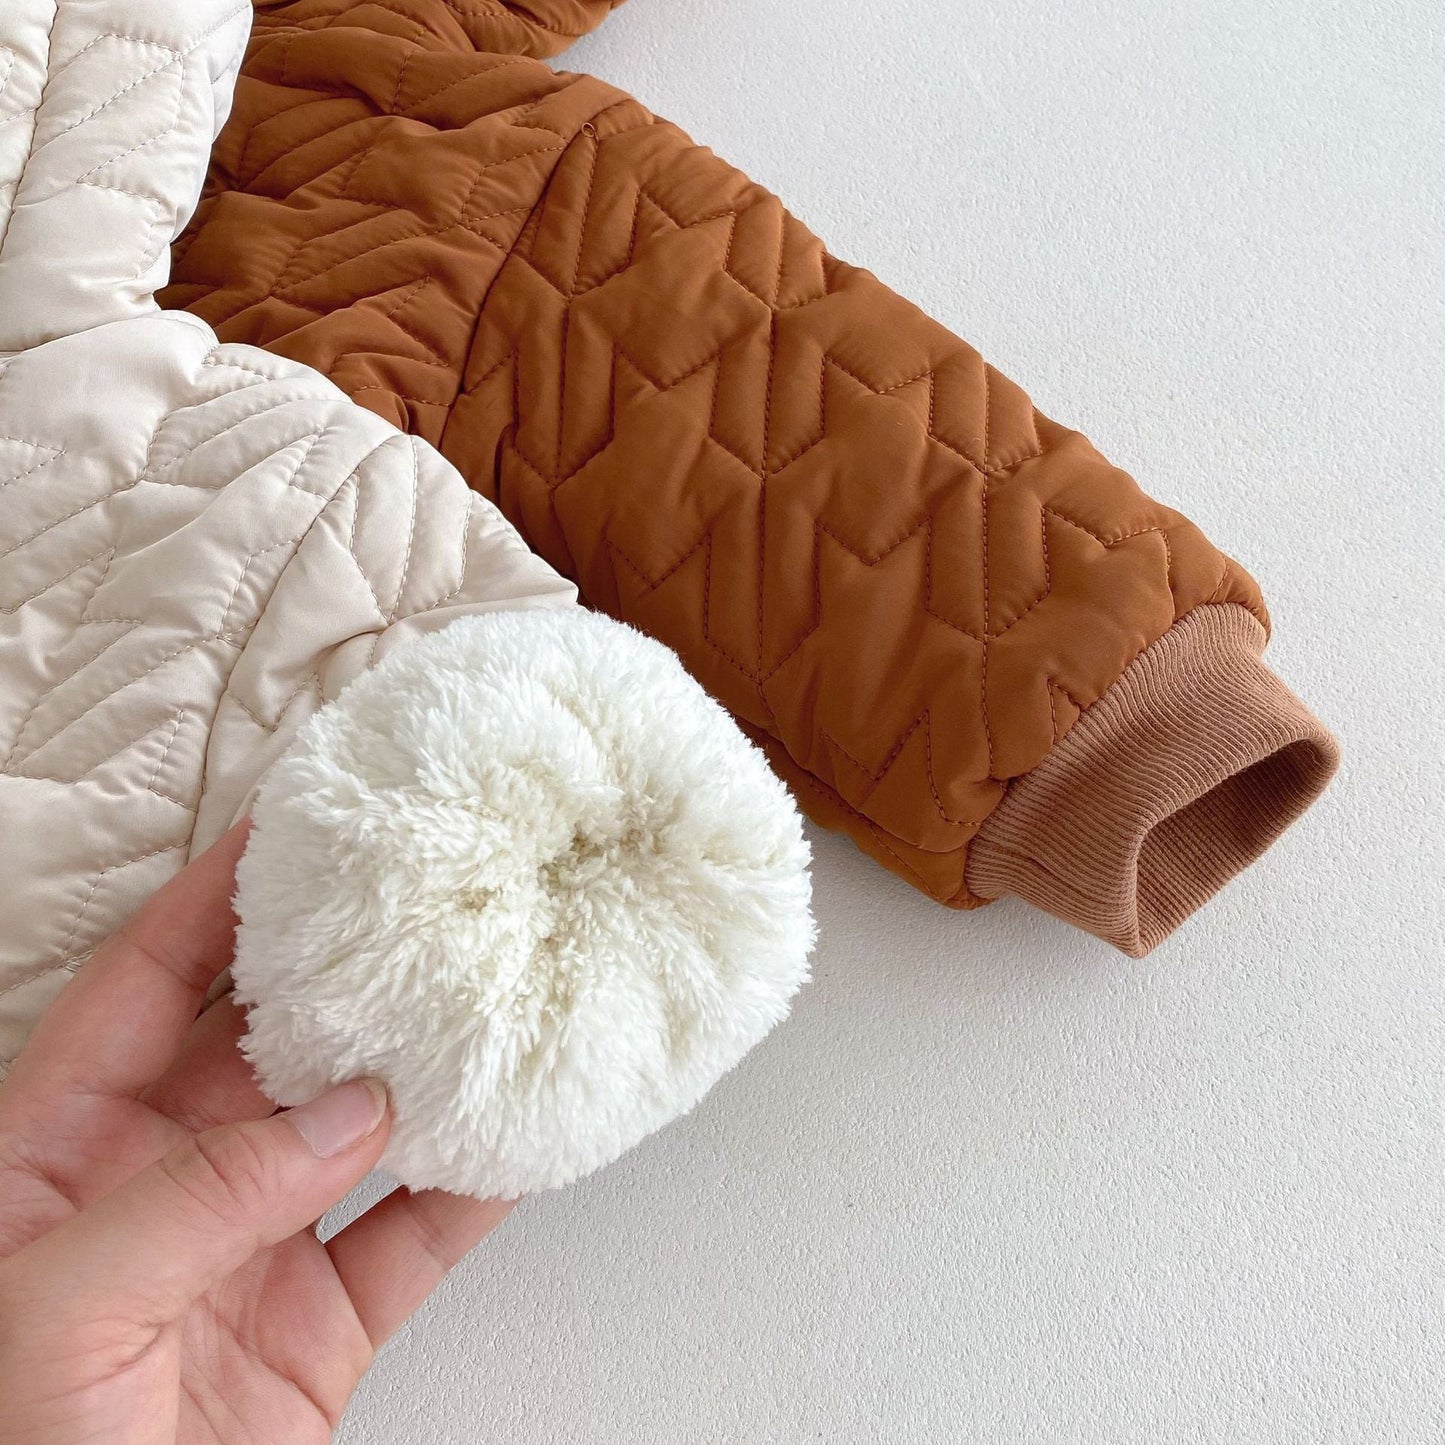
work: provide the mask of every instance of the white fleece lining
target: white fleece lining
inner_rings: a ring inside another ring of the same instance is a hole
[[[347,1077],[378,1076],[391,1090],[397,1122],[383,1163],[406,1185],[503,1198],[565,1184],[603,1165],[688,1108],[783,1016],[805,976],[813,938],[807,847],[795,805],[762,756],[663,646],[605,617],[573,609],[480,614],[403,647],[316,715],[265,781],[254,811],[254,833],[238,874],[236,990],[251,1012],[246,1050],[271,1098],[292,1105]]]

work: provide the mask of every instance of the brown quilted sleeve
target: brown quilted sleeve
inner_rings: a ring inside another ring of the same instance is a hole
[[[1255,583],[1177,512],[1152,500],[1077,433],[1039,414],[1019,387],[873,276],[836,258],[771,195],[634,101],[593,80],[462,52],[455,43],[298,29],[257,38],[199,223],[179,253],[175,301],[191,305],[230,338],[257,342],[320,366],[362,402],[435,442],[591,603],[665,640],[762,745],[807,808],[934,898],[961,907],[1016,892],[1135,953],[1145,951],[1258,852],[1319,792],[1335,764],[1329,735],[1259,662],[1266,616]],[[440,10],[431,0],[391,0],[388,13]]]
[[[870,274],[838,260],[769,193],[634,104],[600,114],[559,158],[546,192],[489,294],[442,445],[594,603],[666,640],[754,733],[812,811],[939,900],[969,906],[984,895],[970,883],[969,848],[1013,781],[1034,772],[1139,657],[1193,609],[1225,603],[1265,621],[1256,585],[1180,514],[1151,500],[1076,433],[1040,415],[1019,387]]]
[[[464,35],[470,48],[484,53],[511,54],[543,58],[559,54],[577,39],[598,27],[624,0],[444,0],[436,5],[410,6],[365,3],[361,0],[253,0],[258,26],[276,24],[314,25],[347,10],[353,23],[376,26],[378,33],[400,36],[421,31],[444,35],[450,29]]]

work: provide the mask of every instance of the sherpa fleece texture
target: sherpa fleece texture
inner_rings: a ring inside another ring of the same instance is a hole
[[[201,320],[156,306],[171,241],[195,201],[251,18],[234,0],[5,0],[0,9],[0,842],[0,1064],[14,1056],[34,1019],[103,936],[246,810],[262,775],[314,723],[265,802],[238,904],[250,928],[244,976],[262,1021],[254,1055],[265,1068],[278,1037],[320,1037],[317,950],[378,1035],[368,1059],[395,1089],[399,1163],[422,1180],[518,1185],[575,1176],[686,1106],[779,1015],[804,969],[807,888],[796,817],[750,745],[664,649],[575,606],[575,593],[429,445],[402,435],[305,366],[219,340]],[[355,851],[339,856],[273,846],[273,821],[327,815]],[[339,935],[296,956],[265,951],[307,936],[307,912],[332,922],[346,910],[403,933]],[[473,920],[429,939],[399,904],[415,889]],[[550,1091],[563,1102],[523,1157],[497,1120],[525,1114]],[[641,800],[651,779],[675,818],[643,814]],[[505,1144],[493,1176],[473,1151]],[[486,1059],[484,1108],[467,1057]],[[661,898],[676,883],[696,890],[674,906]],[[649,957],[648,941],[672,944],[676,956]],[[319,798],[295,799],[286,785],[321,789]],[[273,922],[246,896],[255,882]],[[295,1082],[277,1058],[275,1088]],[[316,1048],[307,1068],[336,1065]]]
[[[1101,810],[1118,828],[1085,857],[1041,839],[1062,886],[1039,888],[1040,871],[992,867],[982,855],[1017,847],[1016,829],[993,820],[1022,781],[1044,770],[1049,793],[1095,797],[1098,777],[1078,775],[1060,745],[1154,643],[1206,607],[1267,625],[1256,584],[1182,515],[1154,501],[1077,433],[1045,417],[977,352],[860,270],[837,259],[771,195],[615,88],[538,62],[611,8],[574,1],[272,0],[264,6],[197,222],[180,244],[173,297],[232,338],[315,364],[364,405],[435,444],[593,604],[665,640],[757,738],[808,809],[935,898],[968,908],[1029,877],[1027,897],[1087,928],[1126,912],[1103,936],[1137,950],[1188,913],[1141,895],[1128,860],[1149,856],[1149,820],[1177,816],[1184,878],[1171,896],[1195,907],[1300,812],[1276,787],[1245,790],[1258,811],[1188,806],[1157,779],[1202,776],[1194,743],[1204,730],[1239,770],[1274,771],[1289,737],[1313,752],[1306,804],[1333,771],[1334,743],[1301,704],[1243,690],[1194,713],[1196,693],[1158,696],[1151,706],[1174,750],[1151,748],[1149,770],[1130,771],[1131,731],[1107,738],[1142,806]],[[1253,674],[1205,647],[1189,660],[1224,683]],[[1120,860],[1106,878],[1092,856]]]
[[[503,1198],[563,1185],[609,1161],[692,1104],[782,1018],[805,975],[812,940],[806,846],[789,794],[758,752],[659,644],[600,616],[569,611],[478,615],[401,649],[312,719],[260,789],[251,841],[240,868],[235,985],[251,1016],[245,1049],[272,1098],[295,1104],[348,1077],[375,1076],[387,1082],[397,1118],[382,1164],[408,1185]]]

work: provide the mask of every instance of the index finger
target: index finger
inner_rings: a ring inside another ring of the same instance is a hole
[[[409,1318],[459,1261],[507,1216],[516,1200],[482,1200],[432,1190],[415,1193],[400,1187],[327,1241],[325,1247],[371,1343],[377,1348]]]
[[[231,902],[236,868],[249,834],[249,820],[243,820],[154,894],[121,929],[101,945],[39,1022],[11,1071],[12,1085],[40,1082],[47,1091],[74,1089],[115,1097],[139,1093],[166,1070],[203,1005],[211,984],[232,959],[236,921]]]

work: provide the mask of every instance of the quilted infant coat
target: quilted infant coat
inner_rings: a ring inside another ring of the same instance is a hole
[[[542,63],[616,7],[601,0],[257,0],[256,29],[198,218],[179,246],[171,302],[189,307],[223,337],[316,365],[359,402],[438,447],[593,604],[665,640],[765,748],[806,808],[938,900],[965,907],[1014,892],[1136,954],[1146,951],[1266,846],[1325,786],[1337,760],[1329,734],[1260,660],[1268,621],[1256,584],[1181,514],[1153,500],[1076,432],[1046,417],[969,346],[824,246],[767,192],[616,88]]]

